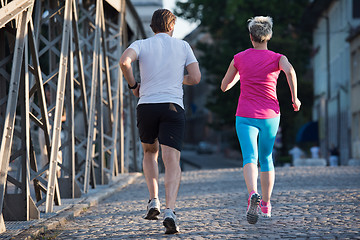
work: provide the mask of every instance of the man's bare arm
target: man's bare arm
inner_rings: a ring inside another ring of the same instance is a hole
[[[199,68],[199,64],[197,62],[193,62],[195,63],[192,63],[187,66],[186,67],[188,74],[184,76],[183,84],[188,85],[195,85],[199,83],[201,79],[201,73]]]

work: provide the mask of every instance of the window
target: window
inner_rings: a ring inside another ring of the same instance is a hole
[[[360,18],[360,0],[353,0],[353,7],[352,5],[353,9],[352,7],[353,12],[353,16],[354,20],[356,18]]]

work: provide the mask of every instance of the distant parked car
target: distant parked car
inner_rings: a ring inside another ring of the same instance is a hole
[[[199,143],[197,147],[197,153],[200,154],[212,154],[213,152],[213,146],[209,143],[202,141],[200,142]]]

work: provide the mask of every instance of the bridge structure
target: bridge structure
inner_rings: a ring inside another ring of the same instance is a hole
[[[26,221],[40,218],[40,212],[48,213],[53,211],[54,205],[61,205],[61,198],[77,198],[99,185],[107,184],[119,174],[130,171],[141,171],[141,147],[137,136],[135,116],[136,99],[129,91],[118,64],[121,54],[130,42],[146,37],[142,24],[130,0],[0,0],[0,196],[0,232],[6,231],[5,221]],[[137,79],[139,77],[139,67],[134,65]]]

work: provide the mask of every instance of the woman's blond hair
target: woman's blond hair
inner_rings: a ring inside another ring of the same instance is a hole
[[[272,36],[272,32],[273,22],[272,18],[268,16],[264,17],[265,16],[257,16],[248,20],[248,26],[249,32],[255,42],[262,43],[270,40]]]

